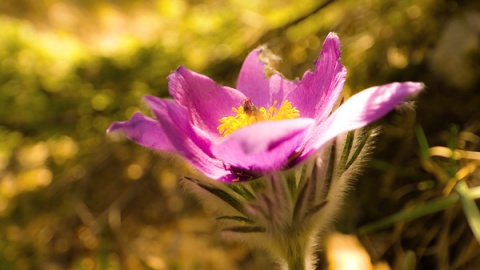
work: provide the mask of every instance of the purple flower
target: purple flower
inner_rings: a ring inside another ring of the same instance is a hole
[[[411,95],[415,94],[423,88],[423,84],[414,82],[394,83],[369,88],[353,96],[332,112],[343,88],[346,75],[346,70],[340,61],[340,43],[336,34],[330,33],[325,40],[319,59],[315,63],[314,70],[306,72],[301,80],[289,81],[276,72],[268,78],[265,74],[265,63],[258,59],[262,49],[253,50],[247,57],[240,72],[236,89],[217,85],[214,81],[205,76],[181,67],[169,75],[169,92],[174,100],[156,98],[152,96],[144,97],[157,119],[155,120],[140,113],[134,114],[130,120],[123,122],[114,122],[107,131],[121,131],[131,140],[139,144],[159,151],[179,154],[200,172],[212,179],[229,182],[250,180],[269,172],[288,169],[311,156],[327,142],[341,133],[362,127],[383,116]]]

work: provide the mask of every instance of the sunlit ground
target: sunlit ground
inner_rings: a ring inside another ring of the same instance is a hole
[[[480,79],[480,8],[477,1],[326,1],[324,6],[315,1],[191,1],[91,1],[23,0],[0,1],[0,269],[268,269],[275,266],[262,250],[253,252],[238,244],[226,241],[216,230],[208,208],[204,209],[182,187],[174,171],[184,167],[125,140],[106,136],[105,131],[111,122],[129,118],[137,110],[148,111],[141,101],[142,95],[168,96],[166,75],[181,65],[209,76],[223,84],[233,86],[243,59],[251,49],[264,44],[283,58],[277,68],[289,78],[300,77],[318,55],[324,38],[329,31],[337,31],[342,43],[342,60],[348,71],[346,96],[370,86],[396,81],[423,81],[427,86],[413,107],[400,109],[374,124],[382,128],[372,159],[358,181],[337,224],[337,230],[359,237],[327,242],[324,264],[336,265],[333,255],[351,251],[380,267],[396,269],[475,269],[480,263],[480,216],[478,212],[480,151]]]

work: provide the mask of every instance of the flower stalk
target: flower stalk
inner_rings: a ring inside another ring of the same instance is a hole
[[[301,243],[297,243],[293,241],[291,242],[292,246],[295,245],[295,246],[291,251],[291,255],[287,256],[287,264],[288,270],[307,270],[305,261],[306,259],[304,248],[298,245]],[[291,237],[294,238],[296,237]]]
[[[342,198],[349,187],[365,158],[372,140],[372,131],[355,131],[338,137],[327,144],[321,150],[317,156],[313,157],[296,168],[288,171],[272,173],[252,181],[235,183],[224,183],[213,181],[196,180],[191,178],[186,178],[185,187],[192,192],[208,207],[214,206],[218,216],[216,219],[221,230],[227,238],[235,239],[254,247],[266,250],[278,262],[282,269],[289,270],[300,270],[315,269],[316,258],[315,253],[319,237],[331,228],[331,224],[342,204]]]

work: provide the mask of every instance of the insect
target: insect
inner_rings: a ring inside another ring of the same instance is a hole
[[[255,117],[256,121],[261,121],[265,120],[265,115],[261,112],[259,108],[254,105],[252,101],[248,98],[246,98],[243,102],[242,104],[245,114]]]

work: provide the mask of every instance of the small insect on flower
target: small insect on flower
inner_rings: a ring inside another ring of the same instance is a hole
[[[258,112],[258,109],[252,102],[248,97],[243,103],[242,106],[244,107],[245,113],[249,115],[253,115],[257,116]],[[263,120],[265,119],[260,119]]]

